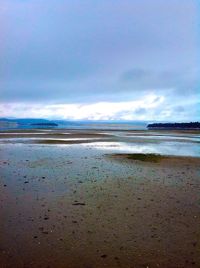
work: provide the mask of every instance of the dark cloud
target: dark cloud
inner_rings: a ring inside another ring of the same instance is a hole
[[[126,88],[138,90],[146,90],[150,89],[150,90],[154,89],[158,91],[162,90],[166,90],[172,89],[178,93],[181,91],[182,93],[192,91],[196,91],[197,83],[197,74],[196,70],[192,70],[170,71],[166,70],[158,71],[135,68],[135,69],[130,70],[123,73],[120,78],[120,82],[124,84]]]

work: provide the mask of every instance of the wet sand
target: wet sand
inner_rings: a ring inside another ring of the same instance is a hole
[[[0,234],[0,267],[45,267],[60,268],[141,267],[162,267],[166,268],[185,267],[200,267],[200,158],[186,157],[164,157],[158,162],[151,162],[128,159],[129,154],[114,154],[99,150],[94,147],[77,144],[67,146],[42,144],[25,144],[1,144],[0,151],[0,217],[1,221]]]

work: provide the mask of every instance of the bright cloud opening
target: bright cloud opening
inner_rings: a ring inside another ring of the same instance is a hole
[[[150,94],[143,98],[134,101],[114,102],[100,102],[88,104],[67,104],[45,105],[34,104],[20,103],[2,104],[1,109],[1,113],[6,116],[12,117],[27,118],[49,118],[56,119],[54,118],[73,120],[133,120],[144,119],[146,116],[146,112],[151,113],[151,111],[162,104],[164,100],[164,96],[158,96],[154,94]]]

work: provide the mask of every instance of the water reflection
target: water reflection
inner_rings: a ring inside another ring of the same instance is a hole
[[[12,142],[20,143],[20,142],[22,143],[28,141],[40,140],[41,141],[80,141],[81,143],[81,141],[85,142],[83,141],[95,140],[99,140],[99,138],[98,137],[80,138],[57,138],[51,137],[53,138],[39,137],[13,137],[15,138],[11,137],[12,138],[8,137],[10,138],[1,138],[0,141],[2,143],[11,141]],[[103,139],[102,137],[101,139]]]
[[[143,139],[160,140],[178,140],[189,141],[193,141],[200,142],[200,136],[187,136],[171,135],[130,135],[126,136],[126,137],[134,139]]]
[[[88,144],[82,144],[82,146],[85,146],[91,148],[95,148],[101,150],[106,150],[104,151],[110,150],[111,152],[136,153],[153,153],[165,155],[189,156],[191,156],[200,157],[200,148],[194,143],[172,142],[162,141],[164,142],[156,143],[148,143],[146,142],[142,144],[143,143],[138,143],[116,142],[96,142]]]
[[[49,129],[48,133],[48,137],[44,137],[44,135],[37,135],[40,134],[47,134],[45,129],[45,131],[41,133],[37,131],[38,132],[33,133],[25,132],[19,134],[28,135],[24,137],[16,136],[20,133],[14,132],[10,133],[6,132],[0,134],[4,134],[0,139],[1,144],[5,143],[20,144],[27,143],[34,144],[43,143],[39,141],[44,141],[44,143],[48,144],[48,140],[52,142],[51,146],[80,146],[84,146],[81,148],[92,148],[94,149],[114,152],[135,153],[156,153],[166,155],[195,156],[200,157],[200,135],[197,133],[173,133],[171,132],[167,133],[143,131],[136,132],[126,131],[111,131],[93,132],[88,134],[103,134],[106,136],[98,136],[96,137],[86,136],[88,132],[84,132],[84,137],[80,137],[74,136],[73,138],[73,134],[81,134],[78,132],[67,132],[63,131],[58,134],[71,134],[72,136],[59,136],[55,137],[56,133],[52,131],[52,137]],[[35,137],[30,137],[30,135],[35,135]],[[8,136],[13,135],[13,138]],[[75,143],[79,143],[78,145]]]

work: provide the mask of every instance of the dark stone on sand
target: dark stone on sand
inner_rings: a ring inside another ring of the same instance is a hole
[[[48,234],[48,232],[46,231],[42,231],[43,234]]]
[[[86,204],[84,203],[78,202],[76,203],[71,204],[74,205],[79,205],[84,206]]]

